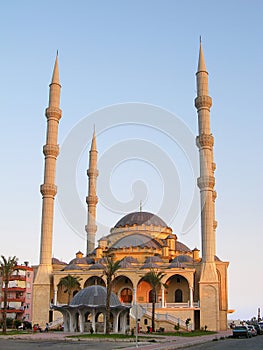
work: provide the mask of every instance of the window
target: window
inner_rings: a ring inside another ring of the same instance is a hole
[[[124,288],[121,292],[120,297],[122,301],[122,302],[127,303],[133,302],[132,301],[132,291],[128,288]]]
[[[31,293],[27,293],[26,297],[28,298],[26,299],[31,299]]]
[[[181,289],[177,289],[175,292],[175,302],[182,302],[183,300],[183,294]]]

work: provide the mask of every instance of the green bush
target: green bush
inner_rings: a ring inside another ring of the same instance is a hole
[[[14,322],[14,326],[17,330],[18,328],[21,324],[21,321],[17,319],[15,319]]]

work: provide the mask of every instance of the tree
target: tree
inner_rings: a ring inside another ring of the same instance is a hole
[[[69,305],[72,295],[73,290],[82,288],[81,287],[79,282],[83,279],[78,276],[74,276],[69,274],[66,276],[61,278],[59,282],[58,287],[60,287],[65,291],[63,292],[68,294],[68,300],[67,304]]]
[[[7,319],[7,304],[8,286],[12,273],[16,270],[18,258],[17,260],[16,256],[10,257],[7,259],[2,255],[1,254],[0,267],[0,275],[1,275],[4,287],[4,295],[3,316],[3,333],[6,334],[7,326],[6,317]]]
[[[110,256],[106,254],[104,258],[104,260],[102,264],[104,268],[103,269],[103,274],[106,278],[106,286],[107,290],[106,295],[106,303],[105,307],[106,315],[106,334],[110,334],[110,300],[112,289],[114,278],[116,277],[116,273],[117,271],[120,267],[120,260],[114,261],[114,256]]]
[[[162,285],[164,286],[164,285],[161,281],[164,276],[166,275],[161,272],[158,272],[152,269],[144,275],[143,280],[147,282],[151,285],[152,289],[152,332],[155,332],[155,308],[156,298],[158,294],[158,292]]]

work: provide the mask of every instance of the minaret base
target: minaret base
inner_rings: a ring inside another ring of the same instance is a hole
[[[216,270],[215,263],[213,262],[206,262],[208,263],[203,263],[199,285],[200,307],[200,327],[205,328],[210,331],[220,331],[220,323],[219,318],[220,320],[219,309],[219,287],[218,278]]]
[[[51,267],[48,265],[39,265],[35,280],[33,286],[33,309],[32,324],[39,324],[41,328],[45,327],[45,324],[50,321],[49,316],[50,306],[51,284]]]

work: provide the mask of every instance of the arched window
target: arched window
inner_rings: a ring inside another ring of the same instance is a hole
[[[183,294],[181,289],[177,289],[175,292],[175,302],[182,302],[183,300]]]
[[[121,301],[125,303],[131,303],[132,301],[132,292],[129,288],[125,288],[121,291],[120,295]]]

